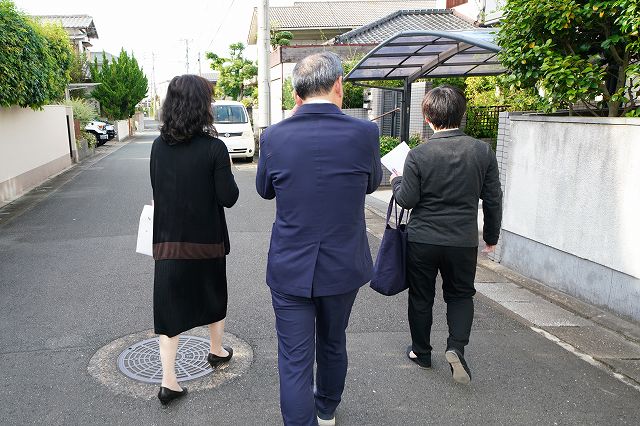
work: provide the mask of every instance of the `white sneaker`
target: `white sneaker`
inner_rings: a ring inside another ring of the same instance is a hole
[[[317,417],[318,425],[321,426],[333,426],[336,424],[335,419],[335,415],[334,415],[329,419],[325,418],[321,418],[320,416]],[[326,416],[321,416],[324,417]]]

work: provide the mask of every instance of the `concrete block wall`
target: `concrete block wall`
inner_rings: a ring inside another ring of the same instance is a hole
[[[505,193],[507,177],[507,170],[509,158],[509,150],[511,146],[511,135],[510,128],[511,124],[509,116],[509,112],[500,112],[496,149],[496,156],[498,164],[500,180],[503,193]],[[501,262],[502,244],[502,236],[501,236],[497,245],[494,253],[490,254],[489,258],[496,262]]]
[[[640,245],[640,222],[637,218],[640,210],[640,166],[640,119],[620,118],[537,116],[511,113],[509,117],[510,127],[499,126],[498,155],[505,196],[501,242],[497,256],[501,263],[528,277],[640,322]]]
[[[411,96],[410,114],[409,125],[409,135],[419,134],[424,141],[433,133],[424,120],[422,113],[422,101],[427,91],[431,89],[431,83],[423,82],[417,82],[412,85]]]

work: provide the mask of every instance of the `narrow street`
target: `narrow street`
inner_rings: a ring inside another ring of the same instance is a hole
[[[150,203],[149,154],[156,133],[147,131],[126,144],[121,144],[103,159],[76,167],[73,177],[58,188],[52,188],[14,217],[0,222],[0,377],[0,424],[163,424],[282,425],[278,403],[277,346],[269,291],[264,282],[266,257],[276,203],[260,199],[254,188],[255,164],[238,164],[234,173],[241,191],[238,203],[226,212],[231,236],[231,253],[227,260],[229,291],[227,331],[250,344],[254,359],[246,372],[212,389],[190,392],[186,399],[163,411],[155,396],[158,388],[150,384],[144,397],[135,398],[106,386],[87,371],[91,359],[98,350],[116,339],[153,328],[152,306],[153,260],[135,252],[138,219],[143,205]],[[476,299],[476,317],[467,356],[474,379],[468,387],[454,384],[443,355],[447,332],[444,305],[440,296],[435,305],[432,338],[435,347],[432,370],[421,370],[405,358],[405,348],[410,342],[406,311],[406,293],[388,299],[363,286],[356,302],[348,331],[350,366],[343,401],[336,414],[339,425],[482,424],[527,424],[640,425],[640,392],[594,367],[519,323],[507,309],[498,309],[481,297]],[[376,254],[379,240],[370,234],[372,253]],[[368,224],[369,228],[382,226],[380,220]],[[206,382],[211,376],[195,380]]]

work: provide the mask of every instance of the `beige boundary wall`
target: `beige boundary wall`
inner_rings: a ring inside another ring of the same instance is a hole
[[[70,107],[55,105],[46,106],[40,111],[20,107],[0,108],[0,206],[4,205],[38,185],[50,177],[60,172],[72,164],[72,155],[77,151],[73,129],[73,114]],[[71,126],[67,127],[70,119]]]

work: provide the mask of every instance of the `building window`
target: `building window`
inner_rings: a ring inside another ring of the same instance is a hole
[[[468,0],[447,0],[446,4],[446,8],[448,9],[453,8],[457,6],[459,6],[463,4],[468,3]]]

